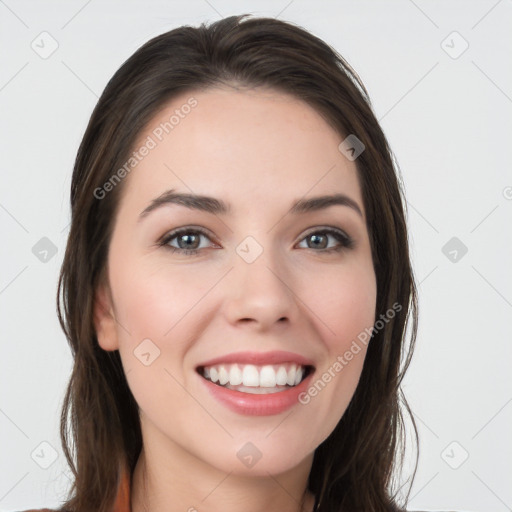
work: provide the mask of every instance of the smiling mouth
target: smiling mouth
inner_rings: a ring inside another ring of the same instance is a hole
[[[295,387],[311,374],[316,369],[311,365],[302,365],[295,363],[284,363],[272,365],[263,365],[241,364],[236,363],[234,364],[219,364],[206,367],[200,366],[195,370],[200,376],[218,386],[246,393],[255,394],[262,394],[277,393]]]

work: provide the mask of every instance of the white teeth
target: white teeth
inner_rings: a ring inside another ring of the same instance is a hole
[[[278,386],[294,386],[300,383],[306,368],[294,363],[287,363],[276,365],[268,365],[258,366],[250,364],[244,365],[234,364],[217,365],[203,368],[203,376],[214,383],[218,383],[223,386],[230,387],[238,386],[242,385],[246,387],[275,388]]]
[[[242,372],[243,376],[243,385],[246,386],[255,386],[255,387],[259,385],[259,376],[258,371],[255,366],[251,365],[245,365]]]
[[[296,366],[292,366],[287,373],[287,384],[291,386],[295,385]]]
[[[281,366],[278,371],[276,375],[276,384],[279,385],[287,385],[288,375],[285,368]]]
[[[276,373],[272,367],[268,365],[267,366],[263,366],[260,372],[259,379],[259,387],[276,387]]]
[[[220,366],[219,371],[219,383],[222,385],[226,384],[229,380],[229,375],[225,367],[226,366]]]
[[[238,385],[242,384],[243,379],[243,375],[238,365],[231,365],[230,371],[229,374],[229,383],[232,385]]]

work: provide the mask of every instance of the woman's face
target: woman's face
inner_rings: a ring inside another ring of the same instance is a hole
[[[108,287],[98,289],[95,321],[100,345],[104,350],[119,350],[129,385],[139,407],[145,444],[158,445],[162,457],[180,451],[222,471],[263,476],[283,472],[311,459],[315,448],[333,431],[353,396],[362,368],[366,351],[364,344],[346,358],[359,334],[374,325],[376,284],[362,198],[355,165],[337,149],[343,139],[311,107],[289,96],[270,90],[237,90],[224,88],[184,94],[166,105],[139,136],[123,187],[108,256]],[[222,378],[244,378],[249,391],[273,391],[269,395],[230,390],[206,380],[197,369],[213,360],[226,361],[216,368]],[[314,370],[300,386],[272,389],[272,378],[294,382],[293,362],[314,365]],[[296,202],[336,193],[348,199],[324,208],[296,208],[290,211]],[[198,208],[199,201],[165,201],[168,193],[215,197]],[[251,352],[263,357],[254,365],[237,353]],[[284,351],[292,353],[272,359],[269,352]],[[110,309],[115,321],[100,313]],[[221,202],[229,207],[226,212],[217,207]]]

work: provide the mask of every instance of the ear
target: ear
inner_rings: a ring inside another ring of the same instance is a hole
[[[113,351],[119,349],[118,334],[117,336],[116,322],[112,298],[109,285],[104,282],[99,284],[95,294],[95,298],[93,308],[94,324],[98,342],[101,348],[107,351]]]

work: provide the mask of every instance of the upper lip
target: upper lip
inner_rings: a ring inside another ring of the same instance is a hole
[[[199,364],[196,368],[211,366],[226,363],[235,363],[261,365],[269,364],[268,365],[290,362],[299,364],[303,366],[313,366],[313,362],[309,359],[301,355],[292,352],[284,351],[255,352],[249,351],[245,351],[228,354],[214,358]]]

